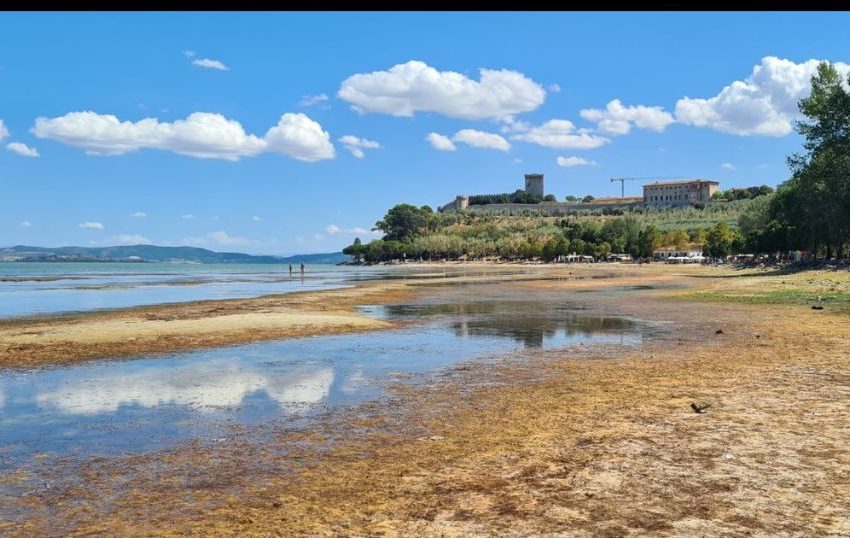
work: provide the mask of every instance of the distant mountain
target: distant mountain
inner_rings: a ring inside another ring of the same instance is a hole
[[[201,248],[191,247],[165,247],[150,245],[99,247],[77,247],[73,246],[51,248],[19,245],[0,249],[0,261],[48,261],[135,262],[209,263],[250,263],[287,264],[291,263],[332,264],[350,260],[350,257],[341,253],[308,254],[297,256],[284,257],[226,252],[216,252]]]

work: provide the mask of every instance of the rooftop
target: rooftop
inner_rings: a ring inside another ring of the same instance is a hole
[[[684,180],[668,181],[662,182],[658,181],[651,183],[646,184],[643,186],[666,185],[680,185],[694,183],[704,183],[715,184],[719,185],[719,182],[717,181],[705,179],[682,179]]]

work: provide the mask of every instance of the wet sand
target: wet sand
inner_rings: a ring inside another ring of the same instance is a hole
[[[422,286],[503,280],[536,278],[535,274],[519,275],[501,275],[505,268],[482,265],[471,267],[482,273],[493,272],[491,276],[429,278],[360,282],[353,288],[293,293],[245,299],[214,300],[140,307],[109,311],[30,317],[0,321],[0,367],[29,367],[72,363],[94,359],[134,357],[139,355],[219,347],[264,340],[365,331],[391,328],[393,324],[371,318],[355,311],[355,305],[380,304],[413,296]],[[546,268],[532,268],[531,273],[548,272]]]
[[[163,453],[54,465],[54,484],[47,489],[37,482],[24,498],[0,498],[0,505],[16,501],[30,511],[27,517],[0,525],[0,532],[16,537],[35,534],[309,536],[337,535],[436,536],[567,534],[573,536],[667,535],[850,535],[850,375],[850,318],[840,308],[810,309],[820,289],[844,290],[850,280],[846,272],[785,275],[694,267],[653,266],[604,269],[615,276],[605,279],[494,279],[478,292],[535,289],[583,301],[588,309],[670,323],[663,337],[639,346],[577,346],[554,351],[526,351],[490,364],[458,365],[427,385],[398,382],[388,403],[360,406],[310,431],[277,431],[262,445],[248,443],[237,432],[222,446],[182,446]],[[322,293],[352,293],[351,303],[401,300],[430,289],[409,284],[379,283],[370,297],[364,290]],[[748,304],[745,299],[760,291],[793,289],[809,292],[802,304]],[[0,484],[32,479],[24,473],[11,473]],[[587,277],[603,268],[564,269]],[[712,404],[704,413],[694,413],[691,402]],[[650,287],[623,292],[629,285]]]

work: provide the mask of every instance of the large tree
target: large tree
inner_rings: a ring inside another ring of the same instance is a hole
[[[829,256],[844,254],[850,234],[850,96],[844,82],[850,84],[850,77],[844,79],[835,67],[827,62],[822,62],[811,80],[812,89],[809,96],[799,101],[799,109],[805,118],[795,123],[796,131],[804,137],[804,152],[790,156],[788,160],[793,176],[784,188],[787,192],[776,200],[776,210],[786,210],[785,218],[791,240],[798,246]]]
[[[426,206],[419,208],[409,204],[398,204],[389,210],[382,220],[378,221],[375,225],[375,229],[382,230],[385,234],[384,240],[391,240],[408,241],[425,232],[427,229],[433,213],[430,207]]]

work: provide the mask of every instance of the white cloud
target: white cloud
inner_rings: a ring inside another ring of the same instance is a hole
[[[26,220],[24,221],[22,221],[18,224],[22,227],[28,228],[32,226],[32,224],[30,221]]]
[[[711,98],[681,98],[676,105],[676,119],[680,122],[696,126],[713,128],[718,131],[742,136],[755,135],[779,137],[789,134],[792,130],[793,122],[798,116],[797,102],[810,94],[810,78],[816,71],[819,60],[811,59],[799,64],[789,60],[767,55],[745,80],[735,80]],[[845,77],[850,71],[850,65],[838,62],[833,64]]]
[[[523,160],[519,158],[514,158],[512,163],[519,164],[523,162]]]
[[[568,120],[554,119],[548,121],[542,125],[531,128],[528,132],[512,136],[512,140],[518,140],[532,143],[546,147],[558,149],[593,149],[609,143],[610,139],[579,130],[577,131],[573,123]]]
[[[326,237],[323,235],[318,233],[314,233],[312,237],[314,241],[323,241]]]
[[[501,131],[505,133],[509,133],[526,132],[532,128],[532,126],[530,123],[518,120],[513,117],[509,117],[504,119],[505,125],[502,126]]]
[[[509,151],[511,146],[508,141],[499,135],[471,129],[463,129],[455,134],[452,139],[455,142],[461,142],[474,147],[481,148],[496,149],[502,151]]]
[[[262,221],[262,217],[255,215],[253,216],[252,216],[251,220],[255,222],[259,222]]]
[[[8,137],[10,133],[5,125],[4,121],[0,118],[0,141],[1,141],[7,137]]]
[[[719,166],[725,170],[733,171],[737,169],[737,168],[734,164],[730,163],[723,163]]]
[[[564,167],[587,166],[594,166],[597,164],[596,161],[586,159],[581,157],[575,156],[566,157],[558,156],[556,160],[558,165]]]
[[[264,138],[246,133],[240,123],[215,113],[195,112],[185,119],[172,122],[161,122],[155,118],[146,118],[136,122],[119,120],[115,115],[103,115],[88,111],[70,113],[56,118],[38,117],[32,131],[37,137],[56,140],[65,144],[82,148],[91,155],[119,155],[145,148],[158,149],[199,158],[212,158],[232,161],[270,151],[284,154],[299,160],[310,161],[333,158],[334,150],[328,133],[322,130],[321,126],[304,114],[283,114],[277,125],[268,130]]]
[[[192,214],[185,214],[180,217],[180,218],[186,220],[191,220],[197,218]]]
[[[307,107],[319,104],[325,102],[329,99],[327,95],[323,93],[316,95],[304,95],[297,105],[304,107]]]
[[[151,244],[151,241],[145,237],[138,234],[120,234],[112,239],[116,244],[127,245]]]
[[[100,230],[104,229],[104,225],[102,223],[98,222],[87,222],[89,221],[79,224],[80,229],[81,228],[88,229],[95,229]]]
[[[331,236],[336,235],[341,233],[348,234],[369,234],[372,232],[367,229],[362,227],[342,228],[334,224],[330,224],[325,227],[326,234]]]
[[[184,52],[183,50],[183,55],[187,58],[192,58],[196,56],[196,52],[191,50],[185,50]]]
[[[265,140],[268,145],[268,150],[287,155],[298,160],[311,162],[335,158],[335,151],[330,139],[329,133],[323,130],[320,124],[302,113],[286,113],[280,119],[277,125],[268,130],[265,136]]]
[[[239,246],[256,245],[258,241],[244,237],[232,236],[222,230],[209,233],[201,237],[190,237],[185,240],[187,244],[203,246],[206,245],[229,246]]]
[[[139,211],[132,213],[130,216],[134,218],[145,218],[148,216],[147,213]]]
[[[561,92],[561,87],[556,83],[552,83],[554,84],[551,84],[547,87],[548,91],[552,92],[553,93],[557,93]]]
[[[426,140],[430,143],[432,147],[438,150],[443,151],[455,151],[456,147],[452,141],[447,137],[443,135],[433,132],[431,132],[426,136]]]
[[[363,158],[364,154],[363,149],[377,149],[381,147],[379,143],[371,140],[365,139],[352,135],[345,135],[338,140],[356,158]]]
[[[546,92],[540,85],[521,73],[509,70],[480,69],[480,81],[473,80],[458,72],[440,71],[420,61],[411,61],[396,65],[387,70],[353,75],[343,81],[338,92],[338,97],[351,104],[359,111],[410,117],[418,111],[439,113],[446,116],[474,120],[491,118],[499,119],[538,108],[545,100]]]
[[[7,145],[6,148],[11,151],[19,155],[27,157],[38,157],[40,156],[38,152],[35,148],[29,148],[26,144],[18,142],[12,142]]]
[[[197,59],[192,62],[192,64],[200,67],[205,68],[219,70],[224,71],[228,71],[229,69],[226,65],[219,61],[212,59],[204,58],[202,59]]]
[[[608,103],[605,109],[585,109],[580,112],[582,118],[597,123],[598,130],[606,134],[615,135],[627,134],[633,126],[660,132],[675,121],[672,115],[659,106],[649,107],[641,105],[633,106],[623,106],[619,99],[614,99]]]

